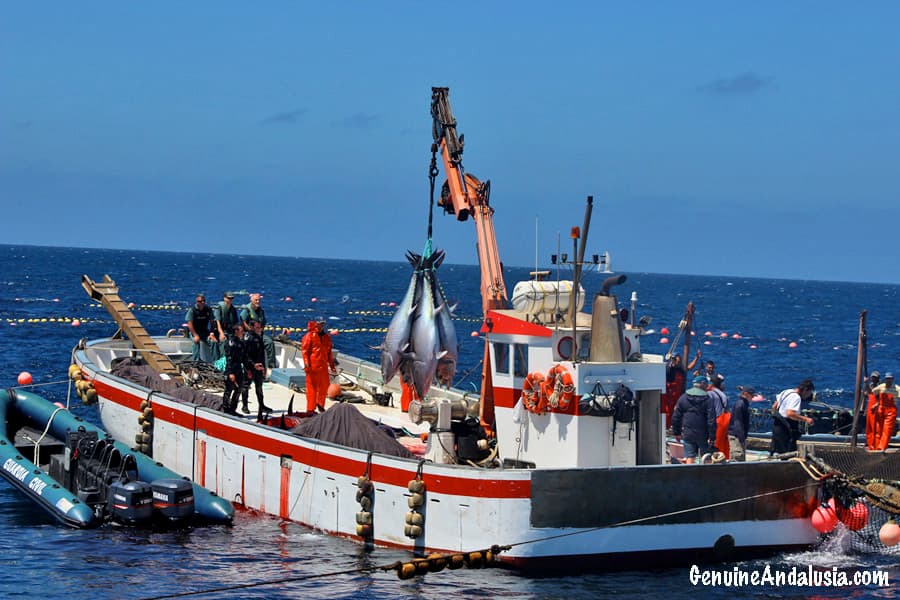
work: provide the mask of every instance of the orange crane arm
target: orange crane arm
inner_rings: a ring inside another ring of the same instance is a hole
[[[447,180],[442,188],[440,199],[436,202],[449,214],[454,214],[459,221],[466,221],[470,215],[476,227],[478,256],[481,273],[481,291],[484,318],[490,310],[508,308],[508,302],[493,222],[493,208],[489,205],[490,191],[490,181],[482,182],[475,176],[465,172],[462,165],[463,135],[457,136],[456,123],[449,102],[449,87],[432,87],[432,108],[434,144],[432,148],[433,159],[439,145]],[[480,396],[480,421],[490,435],[494,432],[494,404],[489,346],[485,339]],[[432,173],[437,173],[433,164]]]
[[[490,182],[482,182],[472,174],[465,173],[462,164],[463,136],[457,136],[456,123],[449,101],[449,87],[432,87],[432,98],[433,134],[435,143],[439,145],[447,178],[438,203],[446,213],[455,214],[458,221],[466,221],[470,215],[476,227],[478,257],[481,270],[481,291],[484,316],[491,309],[507,308],[508,301],[493,221],[493,209],[489,204]]]

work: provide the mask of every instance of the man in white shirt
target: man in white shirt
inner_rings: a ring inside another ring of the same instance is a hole
[[[801,414],[801,403],[811,399],[815,389],[812,380],[806,379],[800,383],[796,389],[787,389],[778,394],[773,409],[778,409],[773,415],[772,453],[779,454],[797,450],[797,441],[800,436],[799,423],[803,422],[810,426],[813,422],[812,418]]]

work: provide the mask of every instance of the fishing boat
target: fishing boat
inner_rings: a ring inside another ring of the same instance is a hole
[[[75,416],[63,407],[35,394],[22,390],[7,389],[0,392],[0,475],[43,510],[63,524],[75,528],[91,528],[110,522],[140,526],[184,526],[205,523],[231,523],[234,513],[233,505],[226,500],[178,475],[147,456],[113,440],[102,429]]]
[[[81,282],[90,296],[107,308],[121,328],[116,336],[79,343],[72,355],[82,397],[97,400],[101,421],[112,436],[167,464],[178,473],[238,505],[372,546],[406,549],[419,555],[487,550],[501,564],[527,570],[583,571],[741,558],[810,547],[820,539],[809,519],[820,504],[821,479],[799,459],[691,465],[671,465],[659,398],[666,385],[664,357],[641,351],[641,329],[624,318],[613,290],[626,276],[610,276],[586,308],[581,276],[592,208],[589,197],[582,228],[573,228],[572,281],[532,279],[518,284],[510,307],[494,232],[488,185],[462,169],[461,150],[446,88],[434,88],[432,99],[435,139],[432,155],[432,191],[439,148],[447,177],[438,205],[461,220],[475,220],[482,277],[484,359],[480,394],[439,385],[440,375],[419,394],[405,378],[385,376],[398,366],[386,355],[380,364],[338,353],[340,392],[330,394],[323,414],[296,409],[306,376],[300,344],[287,338],[275,339],[277,362],[265,391],[266,408],[247,415],[224,413],[220,391],[213,393],[181,366],[191,356],[191,340],[180,336],[152,336],[139,325],[110,276],[96,282],[86,275]],[[430,361],[448,360],[446,347],[430,356]],[[417,360],[423,361],[420,342],[416,341]],[[427,343],[442,343],[445,332]]]

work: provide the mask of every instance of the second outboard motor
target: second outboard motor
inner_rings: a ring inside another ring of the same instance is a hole
[[[153,494],[150,484],[139,481],[125,481],[117,479],[111,483],[108,489],[107,509],[111,517],[118,522],[130,525],[141,524],[150,520],[153,515]]]
[[[151,482],[153,502],[153,507],[158,514],[165,519],[172,521],[179,521],[190,519],[194,513],[194,502],[193,487],[190,481],[179,479],[161,479]]]

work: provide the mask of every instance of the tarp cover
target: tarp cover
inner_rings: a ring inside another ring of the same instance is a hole
[[[126,358],[114,365],[110,371],[112,375],[122,378],[155,391],[167,394],[184,401],[207,407],[216,410],[222,410],[222,397],[218,395],[189,387],[173,379],[163,380],[154,368],[148,365],[138,358]]]
[[[349,447],[405,458],[415,458],[415,456],[376,423],[362,414],[350,404],[340,403],[332,406],[325,412],[311,417],[290,431],[301,436],[325,441]]]

